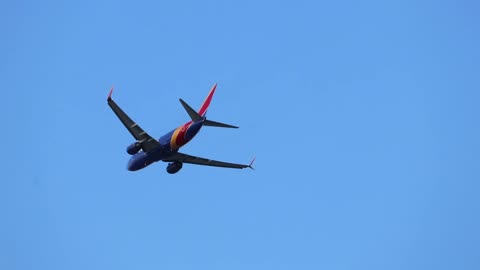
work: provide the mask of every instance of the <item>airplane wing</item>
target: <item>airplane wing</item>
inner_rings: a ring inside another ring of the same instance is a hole
[[[150,152],[161,147],[160,143],[149,135],[136,123],[116,104],[111,97],[113,90],[113,86],[107,99],[108,104],[123,124],[137,141],[139,142],[144,152]]]
[[[165,159],[162,160],[165,162],[169,162],[180,161],[180,162],[193,164],[200,165],[211,166],[229,168],[233,168],[240,169],[249,168],[253,169],[252,165],[254,161],[253,159],[249,165],[239,164],[229,163],[220,161],[212,160],[208,159],[189,155],[178,152],[176,152],[171,156]]]

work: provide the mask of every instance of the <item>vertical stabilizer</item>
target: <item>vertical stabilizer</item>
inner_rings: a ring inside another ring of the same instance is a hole
[[[218,84],[215,84],[210,91],[208,95],[204,101],[198,112],[199,115],[203,117],[204,117],[207,111],[212,99],[216,89],[217,85]]]

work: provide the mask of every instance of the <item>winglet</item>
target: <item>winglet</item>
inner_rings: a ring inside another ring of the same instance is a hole
[[[256,157],[254,157],[248,166],[248,168],[253,169],[251,170],[256,170],[252,167],[254,166],[252,166],[256,159]]]
[[[109,93],[108,98],[107,96],[107,101],[111,100],[111,98],[114,88],[114,86],[112,86]]]

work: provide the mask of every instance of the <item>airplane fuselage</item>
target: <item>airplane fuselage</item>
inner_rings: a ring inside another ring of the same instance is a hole
[[[144,168],[153,163],[161,160],[166,158],[172,154],[176,152],[183,146],[193,139],[196,134],[200,131],[206,118],[204,118],[198,121],[190,121],[167,133],[158,139],[158,141],[162,146],[156,151],[148,153],[140,151],[132,156],[129,161],[126,168],[130,171],[136,171]]]

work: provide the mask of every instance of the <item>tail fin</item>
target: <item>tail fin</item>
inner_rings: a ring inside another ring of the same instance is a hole
[[[209,93],[198,112],[197,112],[182,99],[179,99],[180,102],[189,115],[193,122],[204,120],[203,125],[208,126],[216,127],[231,128],[237,128],[239,127],[235,126],[218,122],[209,120],[208,121],[205,117],[206,111],[207,111],[212,99],[217,86],[217,84],[215,84],[212,88]]]
[[[215,84],[211,89],[208,95],[204,101],[198,112],[199,115],[203,117],[204,117],[207,111],[212,99],[216,89],[217,85],[217,83],[215,83]]]

